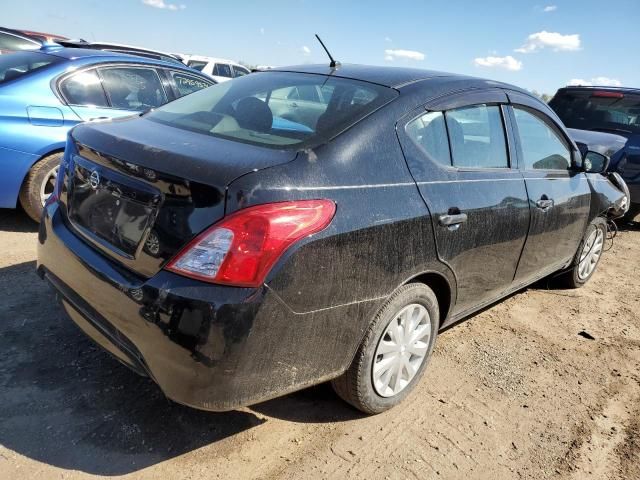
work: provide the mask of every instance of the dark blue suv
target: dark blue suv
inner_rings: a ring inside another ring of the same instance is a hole
[[[619,173],[628,185],[631,195],[631,207],[628,215],[631,220],[640,213],[640,89],[616,87],[562,87],[549,103],[568,128],[594,132],[594,133],[569,131],[575,141],[587,143],[592,147],[596,143],[606,148],[611,159],[609,171]],[[597,132],[603,132],[611,135],[605,135]]]

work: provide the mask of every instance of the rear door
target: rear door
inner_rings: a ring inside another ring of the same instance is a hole
[[[575,154],[573,146],[555,120],[536,107],[535,103],[517,94],[510,94],[513,104],[510,108],[510,117],[516,137],[517,150],[528,193],[531,213],[531,220],[528,238],[524,248],[516,276],[517,281],[527,282],[553,272],[571,260],[576,252],[585,230],[590,208],[591,192],[586,175],[572,167],[572,159]]]
[[[490,90],[456,95],[430,104],[400,125],[398,131],[411,172],[430,211],[439,258],[448,264],[456,275],[458,296],[453,314],[461,314],[493,300],[511,287],[529,225],[529,212],[525,185],[509,141],[509,125],[505,122],[504,109],[508,98],[501,90]]]

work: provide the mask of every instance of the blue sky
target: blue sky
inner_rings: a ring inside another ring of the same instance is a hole
[[[201,54],[241,60],[256,65],[280,65],[325,62],[326,57],[312,35],[319,33],[336,58],[344,62],[419,67],[488,77],[549,94],[573,80],[599,84],[608,83],[640,87],[639,55],[634,52],[640,44],[640,0],[550,0],[546,2],[515,0],[350,1],[318,0],[223,1],[203,0],[60,0],[56,2],[33,0],[0,0],[3,26],[45,31],[70,37],[130,44],[174,52]]]

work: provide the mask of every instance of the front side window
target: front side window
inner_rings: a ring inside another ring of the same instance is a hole
[[[571,151],[555,130],[545,121],[537,115],[524,108],[514,107],[514,112],[524,161],[526,169],[538,169],[567,170],[571,165]]]
[[[363,118],[370,113],[397,97],[397,91],[387,87],[354,80],[319,75],[285,72],[260,72],[238,78],[231,82],[224,82],[169,103],[148,114],[145,118],[182,129],[236,141],[275,148],[295,148],[322,143]],[[304,91],[309,88],[315,89],[315,95],[318,100],[318,92],[327,92],[331,95],[322,94],[322,101],[313,102],[293,101],[286,98],[293,90]]]
[[[134,67],[107,67],[99,70],[103,82],[103,86],[113,108],[136,111],[142,111],[157,107],[167,102],[166,96],[157,73],[154,69]]]
[[[194,76],[175,71],[171,71],[171,75],[175,83],[176,87],[180,97],[190,94],[207,87],[211,85],[210,83],[206,82],[201,79]]]
[[[219,76],[223,77],[232,78],[231,67],[230,65],[226,64],[216,63],[213,70],[213,75],[215,76]]]
[[[60,86],[60,90],[69,105],[86,106],[108,107],[108,103],[100,79],[95,70],[87,70],[75,74],[63,80]]]
[[[409,122],[405,128],[406,132],[409,137],[417,146],[421,148],[424,152],[431,160],[446,166],[451,166],[451,158],[444,116],[442,112],[428,112]]]
[[[13,80],[26,75],[32,72],[50,66],[63,60],[61,58],[37,52],[24,51],[0,55],[0,84]]]
[[[500,106],[478,105],[473,106],[447,111],[445,115],[447,128],[450,140],[452,158],[454,166],[462,168],[509,168],[504,129]]]

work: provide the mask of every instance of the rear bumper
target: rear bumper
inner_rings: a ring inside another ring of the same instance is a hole
[[[38,251],[38,272],[56,291],[70,317],[97,343],[139,373],[149,375],[171,400],[201,409],[223,411],[269,399],[337,376],[347,368],[361,338],[361,328],[344,324],[346,320],[363,316],[363,303],[348,305],[305,314],[294,314],[267,286],[256,289],[237,288],[207,284],[164,271],[147,280],[134,276],[100,254],[73,234],[65,225],[54,204],[47,208],[40,227]]]

